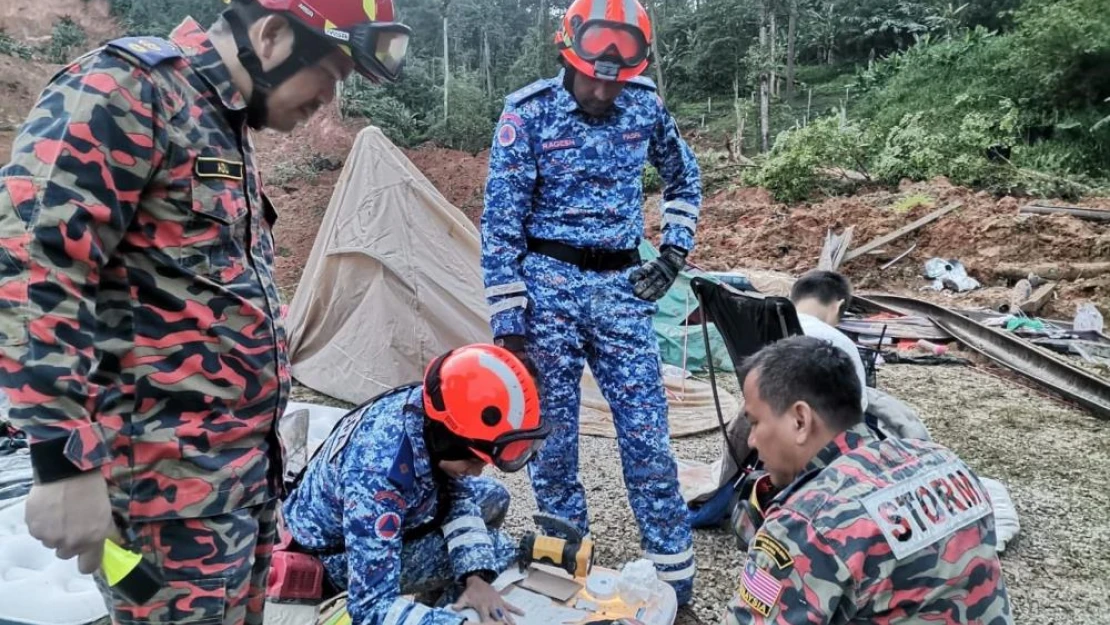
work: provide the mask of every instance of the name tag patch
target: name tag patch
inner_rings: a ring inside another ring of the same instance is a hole
[[[212,157],[197,157],[195,163],[195,173],[198,177],[207,178],[223,178],[235,180],[242,180],[243,176],[243,163]]]
[[[559,139],[544,141],[541,145],[542,152],[573,148],[580,146],[580,141],[575,138],[564,138],[563,139]]]
[[[619,142],[626,143],[637,142],[646,139],[646,133],[641,130],[632,130],[621,133],[619,137]]]
[[[863,499],[863,505],[882,532],[897,559],[902,559],[950,535],[956,531],[989,514],[992,510],[987,494],[972,477],[969,468],[960,461],[952,461],[923,474],[883,489]]]

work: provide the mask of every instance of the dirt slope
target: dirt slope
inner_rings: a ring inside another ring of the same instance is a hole
[[[78,24],[86,33],[91,48],[102,42],[118,35],[119,29],[112,19],[107,0],[0,0],[0,28],[13,38],[35,46],[48,42],[55,22],[67,15]]]

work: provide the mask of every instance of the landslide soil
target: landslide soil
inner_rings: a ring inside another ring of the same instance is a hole
[[[725,271],[772,270],[796,275],[815,266],[827,232],[839,233],[854,225],[853,248],[914,221],[940,207],[959,202],[959,208],[940,219],[841,266],[858,290],[912,295],[954,308],[996,307],[1007,302],[1014,281],[996,273],[998,263],[1042,264],[1110,260],[1110,222],[1092,222],[1065,215],[1022,215],[1018,209],[1030,199],[977,193],[942,179],[792,205],[775,202],[764,189],[737,186],[706,194],[699,224],[697,246],[690,261],[706,269]],[[475,224],[479,222],[489,154],[482,152],[477,155],[424,145],[404,152],[450,202],[461,209]],[[294,184],[289,192],[271,190],[284,216],[278,232],[289,254],[278,262],[286,287],[294,287],[314,236],[314,225],[325,211],[335,173],[328,173],[307,184]],[[338,161],[361,125],[353,120],[339,121],[333,113],[318,118],[290,137],[259,143],[263,162],[272,167],[308,152],[323,153]],[[1091,301],[1110,319],[1110,275],[1060,282],[1041,316],[1071,320],[1079,303]],[[983,287],[969,293],[938,292],[925,288],[931,283],[922,276],[924,262],[933,256],[960,260]],[[645,204],[646,235],[658,244],[659,198],[654,195]],[[1110,199],[1089,199],[1078,203],[1085,207],[1110,209]],[[886,270],[879,267],[913,246],[914,250]],[[1068,204],[1060,199],[1044,203]]]

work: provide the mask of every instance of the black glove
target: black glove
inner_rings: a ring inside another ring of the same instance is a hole
[[[673,246],[663,246],[659,257],[654,260],[639,267],[630,276],[634,293],[638,298],[648,301],[655,301],[661,298],[673,284],[681,269],[685,266],[686,252]]]
[[[524,335],[513,335],[496,336],[494,344],[507,350],[519,359],[533,378],[538,390],[540,383],[539,375],[534,363],[528,355],[526,340]]]

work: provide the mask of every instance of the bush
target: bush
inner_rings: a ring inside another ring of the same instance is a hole
[[[25,60],[30,60],[33,56],[33,50],[29,47],[13,38],[0,28],[0,54],[10,55]]]
[[[1110,162],[1110,124],[1098,125],[1108,112],[1103,101],[1110,97],[1110,12],[1105,10],[1105,0],[1057,0],[1053,2],[1028,2],[1016,14],[1017,31],[1001,35],[978,29],[944,41],[922,38],[916,46],[882,61],[860,75],[857,85],[865,95],[856,112],[869,120],[869,131],[884,143],[875,171],[887,181],[902,175],[916,179],[939,174],[949,175],[954,182],[982,185],[998,190],[1059,188],[1051,179],[1087,180],[1106,176],[1105,163]],[[1013,153],[1007,160],[989,161],[986,150],[999,144]]]
[[[865,136],[860,127],[850,123],[843,123],[841,118],[831,116],[817,119],[806,127],[792,129],[780,134],[761,167],[746,176],[746,183],[759,185],[768,189],[778,201],[793,202],[804,200],[816,189],[831,190],[834,183],[824,169],[837,167],[849,170],[861,170],[866,173],[866,158],[867,146]]]
[[[357,74],[346,80],[341,89],[340,104],[341,115],[364,118],[370,123],[380,128],[392,142],[401,146],[408,147],[420,142],[426,130],[426,124],[402,102],[382,89],[370,83]]]
[[[491,105],[475,74],[459,72],[452,76],[449,85],[448,117],[444,121],[441,103],[433,114],[438,121],[431,126],[428,132],[428,138],[445,147],[476,153],[490,146],[494,125],[494,116]]]
[[[111,12],[122,24],[128,35],[134,36],[145,35],[166,37],[185,17],[191,17],[204,27],[210,25],[227,6],[222,2],[215,2],[211,0],[109,0]]]
[[[990,160],[991,151],[1005,151],[1013,142],[1012,132],[1016,109],[1011,108],[999,122],[982,113],[968,113],[956,129],[943,128],[939,129],[925,121],[926,113],[909,114],[886,136],[883,148],[875,160],[874,172],[880,180],[893,184],[904,178],[923,180],[944,175],[957,184],[991,186],[1007,184],[1010,169]]]
[[[74,55],[75,49],[80,50],[86,43],[87,38],[83,29],[68,16],[63,16],[54,26],[50,42],[47,46],[45,52],[47,57],[50,62],[61,64],[70,61]]]

